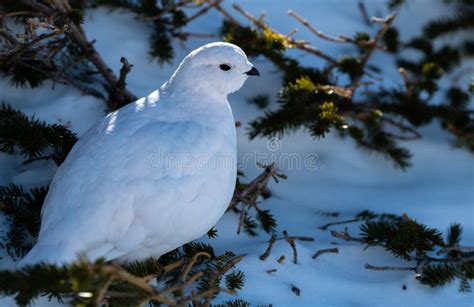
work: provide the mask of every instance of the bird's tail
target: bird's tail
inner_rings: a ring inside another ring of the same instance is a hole
[[[58,265],[62,265],[70,261],[74,260],[74,258],[68,257],[60,250],[59,251],[57,246],[52,246],[40,244],[36,244],[21,261],[17,264],[17,268],[21,268],[25,266],[38,264],[41,263],[45,263]]]

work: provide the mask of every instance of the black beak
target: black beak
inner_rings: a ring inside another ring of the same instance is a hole
[[[251,67],[253,68],[245,73],[246,74],[250,76],[260,76],[260,74],[258,70],[254,67]]]

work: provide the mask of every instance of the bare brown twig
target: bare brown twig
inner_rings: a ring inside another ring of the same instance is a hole
[[[360,40],[356,40],[346,36],[341,35],[337,37],[330,36],[318,30],[313,26],[309,22],[309,21],[305,19],[292,10],[288,10],[288,15],[294,18],[305,27],[312,33],[320,38],[331,42],[340,43],[348,43],[353,44],[357,46],[364,47],[372,47],[372,42],[368,41]],[[376,45],[375,48],[382,50],[386,49],[384,46]]]
[[[304,26],[312,33],[319,37],[328,41],[340,43],[345,43],[348,41],[347,40],[340,38],[332,37],[323,33],[315,28],[305,19],[292,10],[288,10],[288,15],[292,17],[302,24]]]
[[[355,218],[353,219],[341,221],[336,222],[328,223],[319,227],[318,228],[322,230],[326,230],[330,227],[336,225],[347,224],[357,222],[361,220],[359,218]]]
[[[294,239],[288,236],[288,234],[286,230],[283,231],[284,238],[285,236],[285,241],[291,246],[293,253],[293,263],[296,264],[297,264],[298,260],[298,256],[296,246]]]
[[[331,235],[335,237],[346,241],[350,241],[362,243],[367,243],[362,238],[358,238],[351,236],[348,232],[348,228],[346,227],[344,231],[345,232],[340,232],[333,230],[331,231]]]
[[[366,49],[359,60],[359,64],[361,73],[353,79],[351,85],[348,87],[353,87],[357,85],[364,74],[363,73],[368,62],[370,58],[374,51],[386,32],[391,26],[396,16],[396,13],[390,15],[385,18],[378,18],[374,17],[370,20],[374,23],[378,23],[382,25],[381,27]]]
[[[422,137],[420,133],[416,130],[414,128],[410,127],[407,125],[396,121],[391,118],[387,117],[383,117],[382,116],[381,121],[385,123],[393,126],[400,130],[403,133],[408,133],[411,135],[399,135],[388,132],[386,133],[393,137],[404,140],[413,140],[418,139]]]
[[[314,259],[318,258],[321,255],[327,253],[334,253],[338,254],[339,253],[339,249],[337,247],[335,248],[322,249],[316,252],[312,257]]]
[[[182,282],[185,282],[188,276],[190,271],[193,267],[197,261],[199,257],[204,257],[211,258],[211,256],[209,253],[203,252],[198,252],[200,253],[196,253],[188,264],[183,271],[183,272],[180,279],[181,279]]]
[[[286,40],[287,45],[291,48],[296,48],[304,50],[333,64],[336,64],[337,62],[335,59],[316,48],[305,41],[301,40],[296,40],[291,37],[292,36],[280,34],[282,38]],[[235,4],[234,3],[233,8],[242,15],[249,20],[256,26],[263,30],[269,30],[274,33],[278,33],[267,25],[261,20],[255,17],[241,8],[239,5]]]
[[[68,30],[65,34],[87,55],[87,59],[94,65],[106,81],[110,88],[116,91],[115,87],[118,82],[117,78],[91,43],[89,43],[81,26],[69,21],[67,24]],[[24,0],[24,3],[34,10],[46,16],[66,16],[71,13],[71,8],[66,0],[52,0],[49,2],[49,6],[34,0]],[[126,89],[122,90],[122,101],[129,103],[137,98]],[[63,18],[57,18],[53,20],[57,26],[61,27],[64,20]]]
[[[359,0],[358,5],[358,7],[360,11],[364,21],[367,25],[371,25],[371,23],[369,15],[367,11],[367,9],[364,0]]]
[[[412,96],[412,94],[411,83],[409,79],[408,72],[402,67],[401,66],[398,70],[404,81],[407,97],[410,99]]]
[[[268,258],[271,253],[271,251],[276,240],[276,235],[272,235],[268,243],[268,245],[265,251],[262,255],[260,255],[259,259],[263,261],[264,260]]]
[[[369,264],[365,264],[365,268],[370,270],[383,271],[413,271],[417,268],[415,267],[404,267],[386,266],[376,266]]]
[[[277,171],[275,163],[273,163],[264,167],[264,172],[257,177],[248,184],[246,186],[243,190],[235,192],[229,206],[228,210],[232,209],[240,202],[247,204],[255,204],[256,201],[259,195],[261,190],[266,187],[270,179],[275,177],[277,175]]]

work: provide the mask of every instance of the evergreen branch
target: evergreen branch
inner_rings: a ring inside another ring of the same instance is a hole
[[[34,118],[29,118],[21,112],[4,103],[0,106],[0,151],[7,153],[13,153],[17,147],[21,154],[29,161],[41,157],[42,153],[49,149],[53,149],[54,151],[51,157],[59,164],[63,161],[77,140],[76,136],[65,127],[57,124],[47,124]]]
[[[276,227],[277,223],[273,216],[269,210],[262,210],[257,203],[257,200],[259,196],[264,194],[267,190],[266,188],[270,179],[272,178],[276,181],[280,178],[286,178],[286,176],[278,172],[274,163],[266,166],[260,165],[265,170],[248,184],[243,184],[238,179],[233,197],[228,207],[228,211],[233,211],[239,214],[239,223],[237,229],[237,234],[240,234],[242,227],[249,235],[254,236],[258,234],[254,231],[258,228],[258,225],[248,212],[252,209],[256,210],[257,215],[256,216],[261,225],[261,227],[265,232],[270,233],[274,232]],[[241,208],[238,208],[238,204],[241,204]]]
[[[381,121],[399,129],[402,133],[408,132],[411,135],[400,135],[388,132],[386,132],[386,134],[394,138],[396,138],[402,140],[412,140],[419,139],[422,137],[420,133],[418,131],[411,127],[402,123],[396,121],[391,118],[387,117],[383,117],[382,116]]]
[[[380,246],[397,257],[401,257],[409,261],[416,259],[416,266],[412,267],[377,266],[366,264],[365,269],[380,271],[414,271],[416,279],[425,284],[436,286],[452,281],[456,277],[463,279],[461,291],[467,291],[469,287],[468,280],[473,279],[474,275],[468,272],[474,264],[474,252],[457,250],[446,253],[446,244],[442,240],[438,231],[427,227],[412,220],[406,215],[400,218],[396,218],[389,215],[377,215],[369,214],[358,218],[367,220],[360,228],[363,235],[359,237],[350,236],[346,227],[345,232],[331,231],[333,236],[343,240],[357,242],[363,244],[367,247],[375,245]],[[453,224],[450,228],[448,239],[449,244],[458,244],[462,229],[459,224]],[[437,254],[445,253],[446,257],[434,257],[427,254],[435,249],[439,250]]]
[[[285,84],[279,95],[281,106],[279,110],[269,112],[251,123],[250,138],[258,135],[271,136],[282,134],[300,127],[306,128],[315,138],[323,136],[332,128],[337,129],[342,135],[352,137],[361,147],[379,152],[394,162],[395,166],[404,169],[409,166],[410,152],[397,144],[397,140],[413,140],[421,138],[421,134],[410,125],[394,120],[396,116],[401,116],[415,126],[417,126],[409,115],[410,111],[400,110],[410,105],[402,103],[411,95],[413,100],[420,100],[419,92],[414,84],[402,97],[394,90],[391,94],[391,101],[386,105],[382,94],[367,95],[371,102],[353,101],[354,90],[367,83],[360,81],[363,76],[369,76],[368,62],[375,49],[385,49],[380,44],[382,38],[386,44],[393,44],[386,39],[386,34],[393,32],[392,23],[396,15],[390,15],[385,18],[374,18],[374,23],[381,23],[380,28],[372,40],[368,34],[358,32],[353,39],[340,36],[341,40],[356,42],[362,54],[357,57],[346,56],[337,61],[328,65],[324,71],[299,66],[298,62],[281,55],[282,51],[292,47],[292,42],[311,48],[303,41],[297,41],[272,29],[263,21],[263,17],[256,18],[238,6],[233,7],[256,26],[257,30],[241,26],[232,22],[223,25],[227,41],[239,44],[248,52],[264,55],[285,72],[284,80]],[[342,72],[347,73],[351,79],[351,83],[343,87],[331,83],[329,75],[336,66]],[[318,30],[294,12],[289,14],[318,35],[333,41],[330,37]],[[470,138],[463,129],[457,133],[455,128],[451,132],[457,136],[459,142],[473,148]],[[447,113],[440,113],[428,110],[416,114],[432,114],[436,116],[445,117]],[[391,126],[398,131],[393,132],[386,126]],[[401,109],[393,110],[399,104]],[[428,108],[436,109],[435,105]],[[449,130],[451,126],[444,126]],[[348,123],[347,119],[353,121]]]
[[[6,250],[13,259],[21,257],[28,252],[31,247],[31,238],[36,237],[39,231],[40,225],[40,214],[43,202],[46,196],[48,190],[46,187],[34,188],[26,192],[19,186],[12,184],[8,186],[0,187],[0,210],[10,219],[11,223],[10,229],[5,238],[6,242],[5,246]]]
[[[429,262],[446,263],[459,263],[474,262],[474,252],[469,252],[467,253],[461,252],[458,257],[446,258],[440,258],[432,257],[427,255],[425,256],[427,261]]]
[[[447,247],[440,249],[437,254],[439,255],[444,253],[455,252],[474,252],[474,247],[472,246],[455,246],[451,247]]]
[[[67,266],[58,267],[53,265],[41,264],[25,267],[15,271],[0,271],[0,293],[14,296],[18,305],[25,306],[38,296],[47,293],[59,299],[63,296],[73,296],[74,302],[86,305],[99,306],[103,304],[138,305],[142,306],[149,303],[160,303],[172,306],[181,306],[191,303],[200,306],[210,306],[211,299],[220,292],[235,294],[234,290],[242,288],[244,275],[240,270],[226,275],[226,283],[229,288],[222,288],[218,285],[221,277],[225,274],[241,260],[243,256],[234,256],[230,253],[217,257],[205,252],[197,252],[190,261],[182,261],[189,256],[182,253],[178,260],[154,269],[160,271],[155,275],[159,282],[166,282],[163,287],[157,288],[151,285],[148,275],[131,273],[128,268],[115,264],[107,264],[101,260],[91,263],[81,260]],[[209,258],[209,263],[198,263],[197,258],[204,255]],[[188,293],[191,288],[195,288],[199,282],[199,292],[192,291],[190,295]],[[136,263],[135,266],[145,265]],[[46,282],[38,282],[44,279]],[[192,269],[196,271],[191,274]]]
[[[471,7],[467,6],[460,6],[454,16],[444,17],[438,20],[431,21],[425,25],[423,31],[426,36],[431,39],[436,38],[443,35],[451,34],[458,31],[465,31],[471,28],[474,28],[474,10],[471,3]]]

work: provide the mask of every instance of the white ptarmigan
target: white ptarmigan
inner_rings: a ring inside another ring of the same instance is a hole
[[[161,255],[203,235],[215,224],[225,211],[232,197],[236,180],[236,133],[233,115],[226,95],[239,90],[249,75],[260,75],[240,48],[231,44],[218,42],[203,46],[191,52],[181,63],[171,78],[156,91],[107,115],[104,119],[94,125],[81,137],[55,175],[44,203],[40,230],[37,243],[21,262],[20,266],[42,262],[57,264],[67,264],[77,259],[78,255],[84,255],[90,260],[101,258],[126,262]]]

